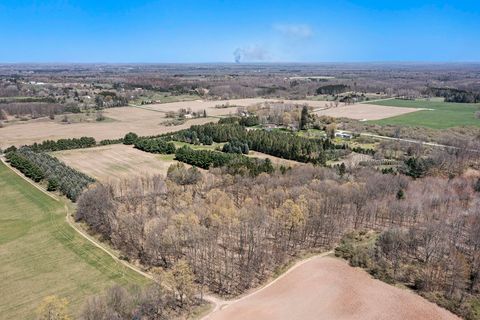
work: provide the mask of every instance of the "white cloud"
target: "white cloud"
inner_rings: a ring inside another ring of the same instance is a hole
[[[273,26],[274,30],[275,30],[286,36],[296,38],[309,38],[313,35],[313,31],[309,25],[305,24],[276,24]]]

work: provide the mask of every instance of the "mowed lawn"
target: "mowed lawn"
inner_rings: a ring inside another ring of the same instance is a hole
[[[35,310],[43,298],[49,295],[55,295],[69,299],[71,313],[77,315],[86,297],[116,283],[122,284],[145,283],[146,279],[117,262],[76,233],[67,223],[65,219],[66,213],[65,202],[52,199],[21,178],[0,161],[0,319],[32,319],[35,315]]]
[[[375,102],[370,103],[373,104],[396,107],[423,108],[433,110],[424,110],[384,119],[369,122],[384,125],[400,125],[407,126],[428,127],[436,129],[443,129],[452,127],[467,126],[475,126],[480,127],[480,119],[475,119],[475,112],[480,110],[480,104],[449,103],[437,101],[415,100],[404,100],[394,99]]]

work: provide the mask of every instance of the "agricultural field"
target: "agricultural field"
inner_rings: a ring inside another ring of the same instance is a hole
[[[282,100],[274,99],[252,98],[247,99],[217,100],[200,100],[179,102],[155,104],[140,106],[147,109],[166,113],[167,112],[177,111],[183,108],[189,108],[194,112],[202,112],[206,110],[208,116],[227,116],[236,114],[238,106],[247,107],[252,105],[270,102],[270,103],[281,102],[292,104],[297,104],[301,105],[306,104],[314,108],[324,108],[328,102],[324,101],[298,100]]]
[[[386,119],[373,119],[375,124],[386,125],[397,125],[408,126],[427,127],[437,129],[443,129],[452,127],[467,126],[473,126],[480,127],[480,119],[475,119],[475,112],[480,111],[480,104],[456,103],[449,103],[437,100],[430,101],[424,100],[405,100],[393,99],[391,100],[385,100],[372,103],[372,104],[384,106],[417,109],[424,109],[420,111],[396,116]]]
[[[4,164],[0,162],[0,192],[2,200],[0,206],[0,290],[2,294],[0,301],[0,314],[2,319],[32,319],[36,308],[43,298],[50,295],[56,295],[69,300],[70,310],[75,314],[79,311],[87,296],[99,292],[116,283],[125,285],[145,283],[146,279],[117,262],[104,252],[90,243],[69,226],[65,219],[67,208],[73,212],[71,203],[54,200],[18,175]]]
[[[359,120],[376,120],[388,118],[413,113],[422,109],[418,108],[411,107],[391,106],[386,106],[367,103],[356,103],[358,104],[346,105],[347,106],[341,105],[337,107],[319,110],[315,111],[315,114],[321,116],[329,116],[339,118],[347,118]],[[386,100],[387,102],[390,100]]]
[[[140,135],[155,135],[185,129],[193,125],[217,121],[219,117],[237,113],[237,106],[247,106],[264,102],[274,102],[279,100],[255,98],[255,99],[223,100],[202,101],[200,100],[147,105],[132,107],[120,107],[104,109],[103,114],[107,121],[72,121],[72,123],[66,123],[56,120],[51,120],[47,117],[26,121],[20,121],[5,125],[0,131],[0,148],[5,148],[11,145],[24,145],[49,139],[53,140],[86,136],[91,136],[98,140],[107,139],[114,139],[122,137],[129,132],[135,132]],[[181,109],[189,108],[195,112],[207,112],[207,118],[186,119],[186,121],[178,125],[167,125],[169,120],[166,116],[166,112],[177,112]],[[324,107],[324,102],[320,101],[294,100],[283,100],[287,102],[302,104],[307,103],[313,107]],[[233,107],[221,108],[216,108],[216,106],[229,104]],[[73,115],[71,120],[77,120],[81,115]]]
[[[291,270],[278,280],[250,295],[232,302],[205,318],[210,320],[263,319],[385,319],[399,320],[404,319],[453,320],[459,318],[446,310],[405,289],[401,289],[373,279],[363,270],[351,267],[344,260],[328,257],[316,257]]]
[[[172,94],[168,92],[163,92],[165,93],[156,93],[145,96],[141,96],[133,100],[133,104],[135,104],[139,105],[143,102],[155,101],[161,103],[167,103],[183,101],[190,101],[199,99],[198,95],[183,94],[179,95],[172,95]]]
[[[47,118],[24,122],[0,128],[0,149],[13,145],[17,146],[39,142],[49,139],[56,140],[63,138],[70,138],[86,136],[92,136],[98,141],[104,139],[114,139],[123,137],[127,132],[135,132],[141,135],[155,135],[183,129],[187,128],[195,124],[203,124],[207,122],[218,121],[214,118],[207,118],[189,119],[184,123],[177,126],[168,126],[163,123],[167,120],[164,114],[134,107],[123,107],[119,108],[112,108],[105,110],[104,115],[108,118],[113,120],[102,122],[86,122],[66,124],[52,121]]]
[[[166,155],[157,155],[141,151],[130,146],[120,144],[83,149],[54,152],[53,155],[71,167],[76,169],[102,182],[112,181],[130,177],[148,174],[149,175],[157,174],[166,175],[168,168],[171,164],[177,163],[173,158],[173,154],[171,159],[163,157]]]

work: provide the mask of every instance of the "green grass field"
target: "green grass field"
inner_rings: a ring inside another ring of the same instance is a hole
[[[77,315],[86,297],[116,283],[122,284],[145,283],[146,279],[115,261],[109,256],[74,231],[66,221],[66,202],[54,200],[37,189],[0,162],[0,293],[0,319],[32,319],[39,302],[48,295],[55,295],[66,298],[70,301],[71,313]]]
[[[480,104],[448,103],[440,101],[412,100],[403,100],[396,99],[374,102],[372,104],[396,107],[419,108],[433,109],[431,110],[424,110],[380,120],[370,121],[370,123],[374,123],[382,125],[400,125],[405,126],[428,127],[436,129],[443,129],[452,127],[467,126],[475,126],[480,127],[480,120],[475,118],[475,112],[480,110]]]

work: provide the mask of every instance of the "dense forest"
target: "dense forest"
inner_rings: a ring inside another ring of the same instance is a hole
[[[159,266],[168,268],[181,259],[186,259],[195,274],[197,282],[222,295],[238,294],[265,281],[274,270],[302,251],[330,249],[348,232],[354,230],[372,230],[385,233],[386,248],[381,259],[391,264],[400,254],[416,272],[404,271],[426,296],[433,295],[454,301],[452,310],[463,315],[468,313],[479,292],[478,273],[480,202],[475,179],[461,176],[449,179],[430,177],[413,180],[407,176],[384,174],[367,169],[340,175],[336,170],[305,165],[282,173],[262,174],[256,177],[226,175],[219,169],[212,170],[202,179],[191,185],[179,185],[172,180],[159,177],[136,179],[113,185],[98,185],[86,191],[79,200],[76,218],[85,222],[133,260],[138,260],[146,266]],[[462,266],[453,261],[454,257],[461,257]]]
[[[206,124],[193,126],[189,129],[183,130],[172,135],[165,137],[167,139],[177,140],[195,144],[210,144],[213,142],[227,142],[240,141],[247,144],[249,149],[286,159],[308,163],[306,162],[324,164],[326,160],[326,153],[323,151],[329,149],[335,150],[335,146],[327,139],[311,139],[279,131],[253,130],[247,130],[242,126],[238,124]]]
[[[218,167],[223,167],[230,174],[247,174],[255,176],[263,172],[267,172],[270,173],[274,171],[273,165],[269,159],[262,160],[257,158],[250,158],[237,153],[227,153],[209,150],[195,150],[185,145],[184,147],[177,149],[175,155],[175,159],[182,162],[201,168],[206,169]]]

